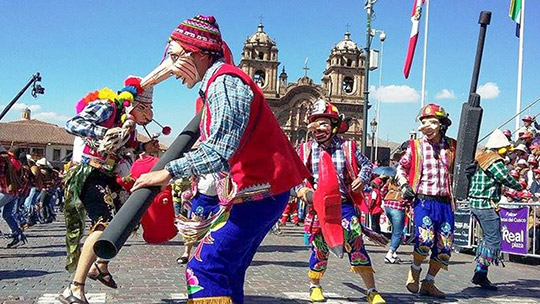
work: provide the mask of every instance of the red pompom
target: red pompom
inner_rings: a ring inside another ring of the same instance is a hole
[[[167,135],[169,135],[170,134],[172,129],[171,128],[170,126],[166,126],[162,128],[162,134]]]
[[[137,92],[137,94],[141,94],[144,90],[141,86],[141,78],[135,77],[129,77],[125,80],[124,85],[127,86],[133,86],[136,88]]]

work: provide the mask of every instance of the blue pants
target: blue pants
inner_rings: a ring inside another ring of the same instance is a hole
[[[398,249],[402,241],[404,225],[405,216],[405,212],[403,211],[391,208],[385,208],[386,215],[392,226],[392,234],[390,244],[390,248],[394,253]]]
[[[470,208],[473,215],[479,223],[483,232],[482,240],[477,248],[475,262],[476,260],[476,271],[487,272],[490,264],[498,265],[501,260],[502,262],[501,243],[501,233],[500,218],[497,212],[493,209],[482,209]]]
[[[415,239],[414,253],[423,256],[428,256],[431,248],[431,262],[440,263],[443,269],[447,269],[451,254],[454,234],[454,214],[450,203],[429,200],[415,199],[414,204]]]
[[[35,207],[38,202],[40,192],[39,190],[38,192],[36,187],[32,187],[24,203],[25,217],[26,217],[28,222],[34,222],[34,223],[38,221],[37,215],[35,211]]]
[[[0,193],[0,207],[4,206],[2,214],[4,219],[8,225],[13,235],[18,235],[22,233],[22,231],[19,224],[15,218],[15,210],[17,206],[17,197],[9,194]]]
[[[192,205],[191,206],[191,217],[207,218],[209,215],[218,213],[219,207],[219,200],[217,196],[209,196],[201,193],[197,193],[191,200]]]
[[[360,223],[360,217],[352,204],[342,204],[342,214],[341,216],[345,243],[344,248],[349,258],[350,270],[356,273],[364,272],[373,272],[371,260],[365,248],[363,238],[362,227]],[[308,277],[311,279],[321,279],[327,268],[327,264],[329,256],[329,249],[323,236],[320,230],[311,237],[311,254],[309,262],[309,268]]]
[[[24,204],[27,196],[27,195],[22,194],[24,195],[19,196],[17,200],[17,205],[15,213],[16,213],[16,218],[20,225],[22,225],[26,224],[27,220],[26,221],[26,216]]]
[[[218,299],[225,301],[230,300],[235,304],[244,304],[243,288],[245,273],[253,258],[258,247],[272,226],[276,223],[289,199],[289,190],[287,192],[260,200],[251,202],[247,202],[233,206],[229,213],[225,213],[222,217],[217,219],[206,236],[202,240],[191,257],[186,269],[187,291],[189,299],[197,299],[203,303],[207,300],[209,304]]]

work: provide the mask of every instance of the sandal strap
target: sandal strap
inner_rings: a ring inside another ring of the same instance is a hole
[[[96,260],[96,262],[94,263],[101,264],[109,264],[110,261],[106,260]]]
[[[81,283],[77,281],[72,281],[71,284],[75,286],[85,286],[85,283]]]
[[[108,276],[111,280],[112,278],[112,274],[111,276],[110,272],[106,272],[102,271],[99,267],[98,264],[100,264],[98,261],[96,261],[95,263],[94,261],[94,266],[95,266],[98,272],[98,277],[99,277],[103,278]],[[106,264],[108,264],[108,261],[105,262],[107,262]],[[105,264],[105,263],[101,263],[101,264]]]

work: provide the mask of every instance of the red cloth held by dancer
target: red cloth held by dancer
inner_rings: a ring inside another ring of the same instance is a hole
[[[168,241],[176,236],[178,231],[174,223],[175,216],[174,211],[171,189],[170,184],[166,189],[157,194],[141,220],[141,224],[143,227],[143,239],[148,243],[160,243]],[[143,174],[149,172],[156,163],[158,162],[159,158],[148,155],[146,155],[135,161],[131,169],[131,174],[134,179],[138,178]]]

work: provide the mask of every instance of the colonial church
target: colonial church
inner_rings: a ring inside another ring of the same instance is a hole
[[[352,119],[349,130],[344,136],[360,141],[362,132],[362,112],[364,104],[363,92],[364,70],[365,57],[362,50],[350,38],[350,32],[346,32],[344,38],[331,48],[320,85],[306,75],[294,82],[289,82],[287,74],[284,67],[279,73],[278,49],[276,43],[269,35],[264,32],[264,25],[260,23],[256,32],[246,39],[244,44],[241,61],[239,67],[254,79],[262,89],[269,104],[283,129],[294,145],[306,140],[307,132],[307,118],[310,113],[311,105],[319,98],[324,98],[338,107],[339,111]]]

